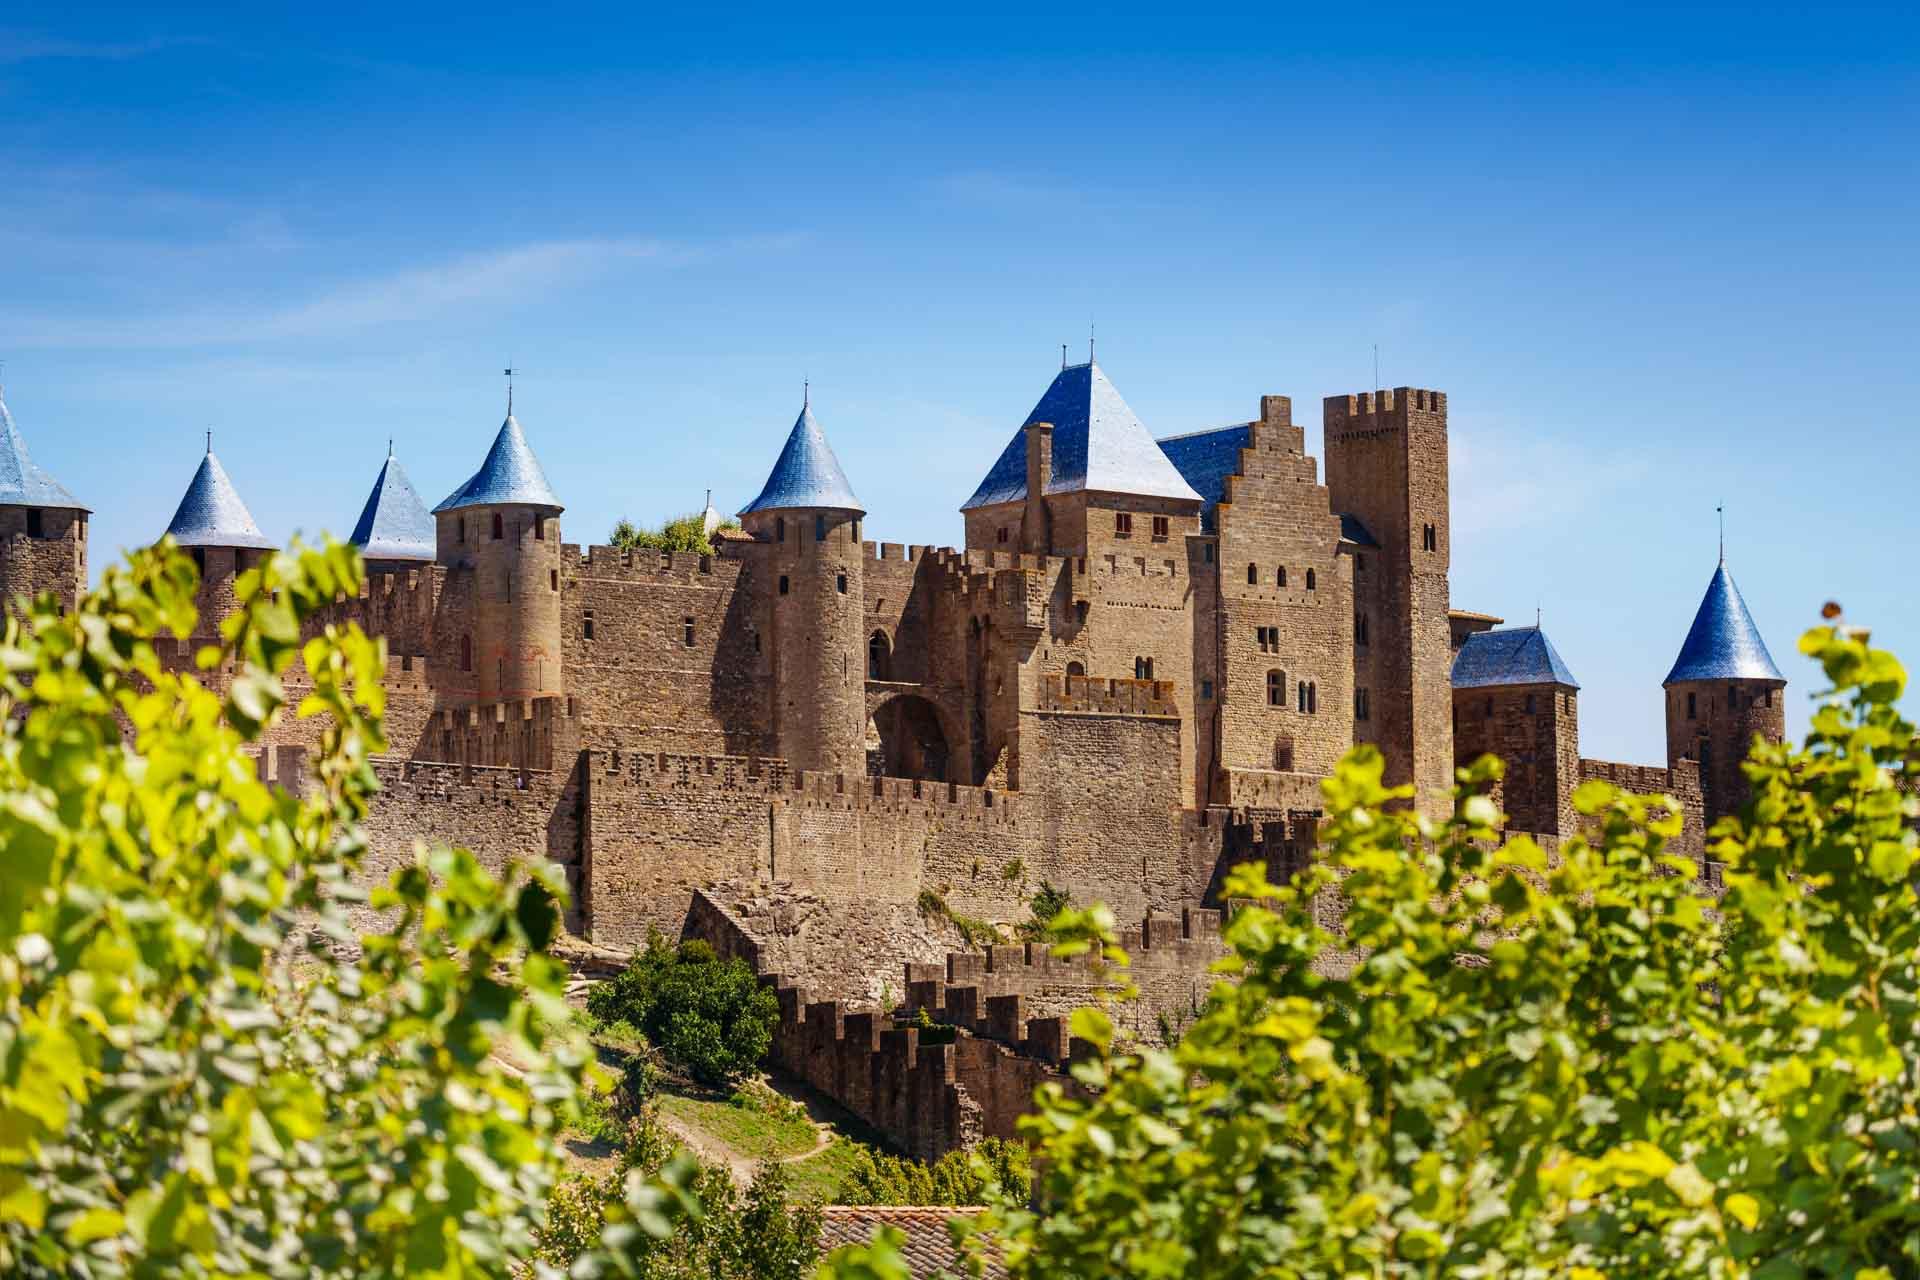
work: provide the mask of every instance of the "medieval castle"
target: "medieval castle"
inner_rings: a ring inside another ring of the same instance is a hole
[[[1284,396],[1263,396],[1253,421],[1155,440],[1096,362],[1062,369],[965,502],[963,551],[866,541],[863,508],[809,405],[803,408],[738,531],[716,530],[711,556],[562,543],[563,509],[511,409],[476,472],[429,512],[393,457],[386,458],[352,534],[371,571],[362,594],[335,607],[388,645],[390,757],[368,831],[378,859],[400,859],[417,840],[458,842],[492,858],[542,853],[567,869],[576,893],[570,927],[588,941],[625,950],[654,928],[692,932],[835,996],[870,1000],[889,973],[936,979],[929,961],[982,980],[918,997],[999,1043],[1067,1052],[1057,1027],[1022,1031],[1020,992],[1048,1011],[1075,990],[1031,953],[943,958],[954,937],[937,917],[1017,921],[1042,880],[1144,922],[1133,941],[1163,958],[1168,1002],[1201,983],[1221,874],[1239,860],[1294,867],[1311,852],[1324,777],[1352,744],[1373,743],[1424,808],[1445,806],[1454,767],[1491,750],[1509,763],[1501,801],[1511,828],[1552,841],[1573,831],[1572,789],[1592,776],[1676,796],[1688,808],[1685,844],[1698,857],[1704,827],[1742,802],[1740,762],[1753,735],[1784,736],[1784,683],[1723,564],[1715,570],[1663,690],[1668,759],[1654,767],[1582,759],[1578,746],[1578,684],[1543,632],[1451,608],[1447,396],[1409,387],[1326,399],[1324,479]],[[0,592],[78,596],[87,583],[87,508],[37,466],[0,402]],[[238,574],[270,550],[218,458],[207,451],[167,531],[200,565],[201,640],[215,636]],[[838,1009],[793,996],[780,1043],[803,1076],[824,1015],[833,1052],[883,1054],[885,1037],[870,1017],[855,1052]],[[303,726],[277,727],[261,769],[298,787]],[[927,1084],[942,1115],[956,1107],[952,1056]],[[965,1122],[945,1136],[910,1135],[909,1147],[931,1151],[964,1139]]]

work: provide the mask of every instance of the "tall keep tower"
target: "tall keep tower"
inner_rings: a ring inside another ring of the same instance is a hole
[[[259,563],[274,546],[259,529],[216,454],[212,453],[210,436],[207,449],[165,533],[189,552],[200,572],[200,584],[196,601],[199,615],[194,636],[195,643],[216,643],[221,622],[235,607],[234,585],[238,576]]]
[[[759,495],[739,512],[745,529],[762,549],[767,578],[759,588],[769,603],[769,638],[773,679],[773,736],[778,750],[793,767],[860,774],[865,772],[864,558],[860,535],[861,507],[807,401]]]
[[[0,608],[19,596],[51,591],[65,608],[71,609],[87,587],[87,510],[51,476],[33,462],[9,412],[0,389]]]
[[[1676,662],[1664,681],[1669,767],[1684,759],[1698,762],[1707,825],[1739,810],[1749,797],[1749,784],[1740,767],[1756,734],[1771,743],[1784,740],[1784,678],[1777,669],[1723,560],[1711,579]]]
[[[507,415],[478,471],[435,508],[436,560],[449,570],[435,641],[435,681],[442,694],[454,700],[486,701],[560,695],[564,689],[562,667],[560,504],[512,412],[510,391]]]
[[[1388,784],[1414,784],[1422,810],[1443,811],[1451,788],[1454,754],[1451,735],[1449,592],[1450,539],[1447,400],[1443,392],[1404,388],[1328,398],[1324,402],[1324,444],[1329,497],[1335,512],[1356,517],[1379,544],[1355,564],[1355,608],[1368,614],[1369,644],[1355,651],[1355,687],[1371,689],[1369,720],[1356,723],[1356,734],[1377,745],[1385,757]]]

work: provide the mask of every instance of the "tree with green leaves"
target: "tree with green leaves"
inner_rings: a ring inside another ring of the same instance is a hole
[[[671,945],[655,930],[624,971],[590,990],[587,1011],[603,1023],[626,1023],[642,1033],[662,1055],[708,1085],[730,1085],[756,1067],[767,1052],[778,1017],[777,997],[760,983],[750,966],[738,958],[720,959],[708,943],[695,939]]]
[[[714,548],[705,526],[704,512],[695,512],[672,518],[655,527],[638,526],[624,516],[615,525],[609,535],[610,546],[626,549],[647,549],[693,553],[707,555],[713,554]],[[719,523],[718,530],[738,530],[740,526],[738,520],[728,519]]]
[[[1839,1278],[1882,1280],[1920,1275],[1920,916],[1915,879],[1920,743],[1895,706],[1906,681],[1900,664],[1858,631],[1827,626],[1801,642],[1829,679],[1803,747],[1756,742],[1746,766],[1753,802],[1711,833],[1710,856],[1726,864],[1724,896],[1709,898],[1692,861],[1670,851],[1681,829],[1675,802],[1588,783],[1574,797],[1590,827],[1550,856],[1525,836],[1502,840],[1487,789],[1502,769],[1490,758],[1465,771],[1450,820],[1433,824],[1404,806],[1408,791],[1384,787],[1379,754],[1359,747],[1327,782],[1322,856],[1296,880],[1276,885],[1258,863],[1237,869],[1225,892],[1246,903],[1225,926],[1231,952],[1209,1004],[1171,1049],[1122,1043],[1104,1010],[1081,1010],[1072,1027],[1098,1051],[1072,1068],[1085,1094],[1045,1086],[1024,1126],[1038,1148],[1033,1204],[1003,1197],[980,1225],[1015,1276],[1478,1276]],[[1072,909],[1060,920],[1061,952],[1118,956],[1110,912]],[[884,1275],[884,1245],[823,1265],[822,1275]],[[1340,934],[1322,928],[1313,903],[1328,894],[1345,905]]]
[[[545,953],[559,926],[563,881],[550,865],[511,865],[497,878],[461,849],[423,852],[370,895],[358,886],[365,843],[359,825],[377,783],[369,759],[381,750],[383,647],[352,625],[318,625],[319,614],[361,584],[358,553],[339,545],[274,553],[236,580],[236,608],[195,665],[232,672],[224,693],[161,661],[154,638],[195,634],[195,566],[166,543],[106,572],[99,587],[67,614],[47,595],[9,616],[0,643],[0,1269],[9,1274],[116,1276],[503,1276],[527,1260],[561,1163],[559,1131],[574,1115],[589,1051],[562,999],[563,967]],[[611,1272],[631,1267],[632,1247],[696,1213],[685,1161],[628,1180],[596,1259]],[[288,716],[312,722],[313,778],[304,798],[258,781],[253,755],[264,734]],[[307,692],[289,707],[286,676],[298,659]],[[372,907],[384,924],[363,934],[349,912]],[[510,1071],[493,1053],[504,1044],[518,1066]]]

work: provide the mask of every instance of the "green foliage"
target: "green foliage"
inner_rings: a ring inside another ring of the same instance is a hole
[[[980,950],[1003,941],[1000,932],[989,922],[954,911],[942,893],[933,889],[922,889],[917,898],[917,909],[922,918],[931,921],[943,921],[951,925],[959,934],[966,945]]]
[[[1744,815],[1716,826],[1709,855],[1726,863],[1724,898],[1706,900],[1691,863],[1666,851],[1681,827],[1672,801],[1587,783],[1574,798],[1592,828],[1550,857],[1524,837],[1501,844],[1485,789],[1502,771],[1490,758],[1465,771],[1451,818],[1431,824],[1402,806],[1407,793],[1383,787],[1378,753],[1357,748],[1327,783],[1324,856],[1295,881],[1272,884],[1259,864],[1239,868],[1225,892],[1248,903],[1228,922],[1224,982],[1174,1048],[1117,1049],[1103,1012],[1083,1010],[1074,1027],[1102,1050],[1073,1069],[1089,1097],[1047,1086],[1025,1127],[1038,1144],[1035,1209],[1008,1195],[987,1220],[1014,1276],[1476,1276],[1840,1278],[1882,1280],[1920,1275],[1920,919],[1914,876],[1920,745],[1894,706],[1906,680],[1899,664],[1857,632],[1823,627],[1801,642],[1830,679],[1803,747],[1757,743],[1745,767],[1755,795]],[[1070,947],[1105,952],[1114,944],[1112,925],[1092,911],[1066,913]],[[1316,925],[1313,900],[1331,892],[1345,899],[1345,934],[1335,939]],[[837,1273],[875,1275],[871,1255]]]
[[[1030,1192],[1031,1174],[1028,1152],[1024,1143],[988,1138],[969,1151],[950,1152],[932,1165],[862,1147],[852,1160],[837,1192],[837,1202],[852,1205],[980,1205],[988,1202],[989,1188],[997,1188],[1002,1197],[1023,1203]]]
[[[625,1022],[636,1028],[667,1058],[704,1083],[727,1085],[755,1067],[766,1053],[778,1015],[777,997],[759,984],[749,965],[739,959],[720,960],[706,943],[694,939],[672,947],[656,931],[622,974],[593,988],[588,997],[588,1012],[603,1023]]]
[[[657,528],[637,526],[625,518],[619,519],[609,536],[609,545],[629,549],[648,549],[713,554],[714,549],[705,528],[704,513],[696,512],[669,519]],[[740,529],[739,521],[726,518],[715,531]]]
[[[758,1166],[749,1187],[742,1192],[724,1167],[687,1163],[649,1107],[634,1118],[618,1171],[604,1178],[572,1178],[556,1192],[548,1219],[539,1231],[537,1259],[555,1268],[598,1276],[611,1270],[643,1280],[788,1280],[803,1273],[817,1258],[821,1218],[817,1206],[788,1204],[788,1176],[783,1165],[767,1161]],[[661,1179],[677,1164],[692,1171],[685,1184],[688,1198],[699,1206],[698,1213],[683,1217],[671,1233],[641,1234],[629,1240],[616,1268],[604,1248],[591,1247],[604,1236],[609,1209],[618,1224],[620,1188],[638,1180]]]
[[[1043,879],[1030,900],[1030,919],[1019,924],[1016,931],[1023,940],[1036,941],[1045,938],[1052,923],[1072,906],[1070,893]]]
[[[136,554],[66,616],[45,596],[0,641],[0,1105],[0,1268],[11,1274],[240,1276],[499,1275],[530,1254],[532,1232],[561,1166],[557,1137],[574,1116],[588,1054],[562,999],[562,967],[544,953],[559,927],[562,882],[551,866],[512,866],[497,880],[462,850],[423,851],[370,896],[355,887],[365,843],[358,826],[376,783],[368,758],[382,749],[382,647],[351,625],[323,624],[324,610],[360,587],[358,554],[339,545],[274,553],[235,581],[236,608],[196,665],[233,672],[225,697],[160,663],[153,638],[194,633],[194,565],[166,544]],[[288,716],[310,722],[313,776],[303,798],[259,782],[249,748]],[[662,1230],[676,1213],[672,1181],[641,1180],[630,1199]],[[310,689],[291,710],[284,679],[297,658]],[[371,906],[385,923],[359,934],[351,909]],[[508,1072],[492,1054],[503,1046],[524,1070]]]

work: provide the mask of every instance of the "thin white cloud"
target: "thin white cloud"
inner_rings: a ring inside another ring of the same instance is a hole
[[[12,348],[172,348],[333,336],[425,319],[454,309],[492,303],[506,304],[584,283],[618,268],[640,264],[675,265],[711,254],[716,249],[687,247],[647,238],[608,238],[539,242],[459,257],[445,262],[342,283],[309,298],[276,305],[210,305],[188,310],[70,316],[66,318],[10,316],[0,322],[0,341]],[[719,248],[778,246],[791,241],[777,237],[739,241]]]
[[[33,61],[55,59],[105,61],[127,61],[172,48],[208,43],[203,37],[167,36],[120,42],[92,42],[34,35],[17,31],[0,30],[0,65],[16,65]]]

